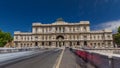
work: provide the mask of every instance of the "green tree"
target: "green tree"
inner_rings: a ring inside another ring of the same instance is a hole
[[[119,48],[120,46],[120,26],[119,26],[117,31],[119,31],[117,33],[113,35],[114,43],[118,45]]]
[[[0,32],[0,47],[4,47],[6,43],[10,42],[14,39],[13,38],[10,33],[6,32],[3,32],[1,29]]]
[[[120,33],[115,34],[113,35],[114,39],[114,41],[119,47],[120,45]]]
[[[1,32],[2,32],[1,28],[0,31]]]
[[[120,33],[120,25],[118,28],[118,33]]]

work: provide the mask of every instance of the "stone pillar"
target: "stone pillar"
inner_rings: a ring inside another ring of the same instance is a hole
[[[70,27],[66,27],[66,30],[64,31],[70,32]]]
[[[83,26],[80,26],[80,31],[83,32]]]
[[[90,33],[90,29],[89,26],[86,27],[88,33],[89,31]]]

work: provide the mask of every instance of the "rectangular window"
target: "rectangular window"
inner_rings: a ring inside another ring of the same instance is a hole
[[[107,39],[110,39],[110,35],[106,36],[109,38]]]

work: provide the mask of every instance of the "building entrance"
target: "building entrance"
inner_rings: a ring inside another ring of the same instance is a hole
[[[59,47],[65,46],[64,45],[64,40],[63,42],[64,38],[62,35],[60,35],[56,37],[57,43],[56,41],[56,46]]]

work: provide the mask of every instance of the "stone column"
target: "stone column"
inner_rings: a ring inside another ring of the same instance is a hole
[[[82,33],[83,31],[83,27],[80,27],[81,31]]]

